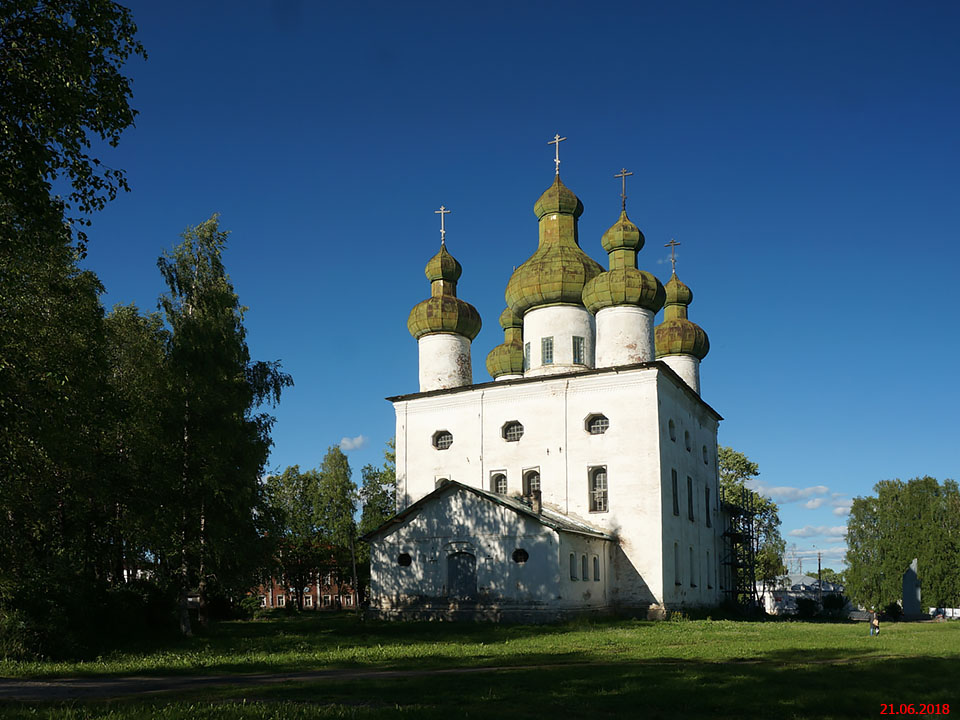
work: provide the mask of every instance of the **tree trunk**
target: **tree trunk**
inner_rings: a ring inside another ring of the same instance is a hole
[[[205,505],[201,503],[200,528],[200,551],[199,570],[198,593],[198,622],[202,629],[207,629],[209,626],[209,615],[207,599],[207,583],[205,561],[205,542],[206,538],[205,515]]]
[[[354,532],[352,532],[350,539],[350,547],[352,567],[352,584],[351,589],[353,593],[353,603],[355,612],[359,613],[359,594],[357,588],[357,575]]]

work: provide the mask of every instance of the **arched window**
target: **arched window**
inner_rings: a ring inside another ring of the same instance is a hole
[[[685,443],[685,447],[688,452],[692,450],[691,437],[689,431],[685,431],[684,435]]]
[[[520,440],[524,433],[524,427],[520,422],[512,421],[505,424],[502,428],[502,438],[509,442],[515,442]]]
[[[501,473],[495,473],[491,479],[491,491],[500,494],[507,494],[507,479],[505,474]]]
[[[598,556],[594,555],[593,558],[593,577],[594,581],[600,581],[600,562]]]
[[[702,448],[702,454],[704,465],[709,464],[707,447],[704,445]]]
[[[694,551],[692,545],[689,549],[689,561],[690,587],[696,587],[695,578]]]
[[[607,472],[605,467],[598,467],[592,469],[590,473],[590,491],[589,504],[591,512],[607,512],[608,508],[607,479]]]
[[[671,418],[668,423],[669,436],[671,441],[676,441],[676,427],[674,422]]]
[[[577,580],[577,568],[576,557],[575,553],[569,553],[569,571],[571,580]]]
[[[581,556],[581,578],[584,582],[589,580],[587,555],[583,554]]]
[[[432,441],[435,448],[439,450],[445,450],[452,446],[453,442],[453,435],[448,431],[442,430],[434,433]]]
[[[541,491],[541,485],[540,474],[538,470],[531,470],[526,472],[523,478],[523,485],[524,495],[530,495],[535,491]]]

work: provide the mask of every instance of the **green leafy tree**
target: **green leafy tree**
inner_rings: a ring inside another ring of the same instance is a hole
[[[304,589],[316,580],[329,561],[329,549],[325,544],[317,521],[319,513],[315,504],[320,496],[320,473],[316,470],[300,471],[299,466],[294,465],[285,469],[282,475],[268,477],[267,484],[269,502],[278,517],[280,538],[277,549],[276,566],[287,587],[293,587],[298,610],[303,610]]]
[[[331,446],[328,450],[322,462],[319,473],[320,477],[315,504],[316,514],[315,522],[319,528],[326,543],[332,550],[338,568],[350,567],[353,590],[357,589],[357,573],[356,550],[357,526],[355,519],[358,497],[357,487],[351,479],[352,473],[347,457],[338,446]]]
[[[385,462],[381,469],[367,464],[362,470],[362,485],[360,489],[361,515],[358,531],[361,537],[380,526],[396,513],[395,439],[390,439],[384,452]],[[357,592],[369,586],[370,572],[370,549],[368,543],[360,543],[357,553],[360,587]]]
[[[169,351],[175,417],[168,440],[177,457],[178,473],[171,494],[175,523],[164,554],[178,585],[181,632],[192,633],[186,602],[191,588],[198,588],[201,625],[207,622],[207,596],[212,582],[222,591],[251,586],[264,559],[257,553],[263,533],[257,519],[266,515],[265,488],[259,481],[269,451],[272,417],[257,410],[265,403],[277,403],[283,388],[292,384],[290,376],[282,372],[277,362],[251,362],[246,342],[242,307],[225,270],[222,259],[228,233],[220,230],[217,216],[184,232],[182,243],[161,258],[158,264],[170,291],[160,299],[171,333]]]
[[[778,505],[772,500],[747,487],[747,482],[760,475],[759,467],[744,454],[727,447],[718,447],[718,460],[720,490],[725,502],[738,507],[750,509],[754,544],[755,565],[754,572],[756,579],[761,582],[765,591],[776,583],[787,571],[783,561],[786,545],[779,530],[781,524]],[[738,572],[750,572],[745,568],[738,568]]]
[[[898,602],[902,596],[902,576],[915,557],[918,561],[924,603],[930,606],[957,606],[960,602],[960,493],[956,481],[946,480],[941,484],[932,477],[921,477],[904,482],[898,479],[881,481],[874,486],[876,496],[854,498],[847,524],[847,551],[846,591],[854,602],[864,607],[879,608]]]
[[[22,248],[28,240],[44,242],[60,238],[65,226],[78,228],[76,234],[81,253],[87,238],[81,228],[90,224],[89,215],[105,206],[121,190],[128,190],[124,171],[104,165],[91,151],[92,140],[115,147],[123,130],[133,124],[136,113],[129,105],[131,94],[130,79],[122,74],[122,64],[132,55],[146,57],[143,47],[135,38],[136,28],[129,10],[109,0],[5,0],[0,6],[0,128],[0,232],[4,244],[16,241]],[[55,196],[53,183],[62,178],[70,185],[66,197]]]

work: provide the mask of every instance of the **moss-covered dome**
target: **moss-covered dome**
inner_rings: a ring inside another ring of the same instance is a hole
[[[462,273],[462,267],[458,261],[446,250],[445,244],[441,244],[440,251],[432,258],[428,262],[425,268],[425,275],[429,281],[444,280],[455,283],[458,281]]]
[[[655,313],[663,307],[665,299],[664,287],[652,273],[637,269],[637,251],[644,246],[644,235],[629,218],[624,210],[615,224],[603,234],[602,244],[609,254],[610,270],[599,274],[585,284],[582,295],[583,304],[594,314],[603,308],[618,306],[637,306]]]
[[[665,287],[666,295],[666,303],[664,307],[665,320],[655,328],[656,358],[672,355],[691,355],[701,360],[708,354],[710,347],[708,337],[704,330],[687,318],[688,306],[692,301],[693,297],[692,291],[673,274]]]
[[[551,213],[559,213],[572,215],[577,219],[583,214],[583,206],[578,197],[561,182],[559,174],[557,174],[553,183],[540,197],[534,204],[534,211],[538,220]]]
[[[425,274],[431,282],[431,297],[419,303],[411,310],[407,324],[409,332],[417,339],[432,333],[452,333],[462,335],[472,340],[478,335],[482,324],[478,311],[470,304],[456,297],[456,284],[462,272],[461,266],[442,244],[439,252],[427,263]]]
[[[581,297],[584,285],[604,269],[582,251],[578,244],[577,219],[583,210],[583,206],[573,193],[563,185],[557,175],[555,182],[540,198],[534,206],[539,220],[539,246],[535,253],[512,273],[506,291],[506,300],[510,309],[519,317],[533,307],[557,303],[582,304]]]
[[[523,375],[524,363],[522,340],[522,322],[508,306],[500,316],[500,324],[504,331],[505,338],[504,343],[495,347],[488,355],[486,361],[486,366],[489,373],[494,379],[504,375]]]

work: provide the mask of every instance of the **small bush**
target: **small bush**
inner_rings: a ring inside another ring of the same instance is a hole
[[[42,652],[46,638],[42,628],[36,625],[34,621],[22,612],[0,608],[0,659],[24,660],[38,657]]]
[[[817,602],[810,598],[799,597],[796,602],[798,617],[806,619],[815,617],[819,612],[819,607]]]
[[[684,622],[689,621],[690,618],[682,611],[672,611],[669,616],[669,622]]]
[[[903,614],[902,607],[896,602],[891,602],[882,610],[882,615],[885,619],[896,622],[902,618]]]

